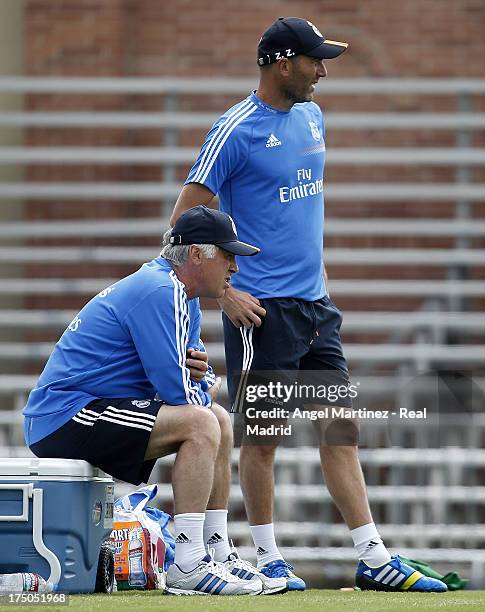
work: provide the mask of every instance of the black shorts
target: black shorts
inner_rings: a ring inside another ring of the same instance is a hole
[[[144,458],[149,439],[158,413],[163,402],[157,400],[117,399],[99,399],[91,402],[64,425],[46,437],[30,446],[31,451],[38,457],[48,458],[82,459],[101,469],[115,478],[137,485],[148,480],[156,460],[145,461]]]
[[[276,298],[260,300],[267,312],[260,327],[236,328],[227,317],[223,315],[224,334],[229,393],[233,412],[244,412],[244,390],[250,385],[263,379],[290,383],[296,380],[302,385],[312,385],[332,389],[332,395],[323,393],[306,403],[352,408],[352,394],[344,392],[350,385],[347,363],[343,353],[339,330],[342,322],[342,314],[328,297],[311,302],[293,298]],[[333,390],[341,387],[342,391],[336,398]]]

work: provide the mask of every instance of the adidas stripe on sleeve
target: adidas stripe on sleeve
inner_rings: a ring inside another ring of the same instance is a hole
[[[204,343],[200,337],[201,327],[201,314],[199,307],[193,321],[191,321],[191,328],[189,342],[189,347],[190,347],[203,352],[207,352]],[[203,390],[206,391],[215,383],[216,377],[213,369],[209,362],[207,373],[201,383]]]
[[[162,400],[171,405],[191,404],[209,406],[212,400],[199,384],[190,378],[190,372],[186,365],[186,355],[188,346],[190,318],[188,301],[182,284],[172,270],[169,274],[173,287],[160,287],[141,300],[134,309],[130,310],[125,320],[148,378]]]
[[[248,98],[231,109],[217,121],[208,134],[197,159],[190,171],[185,184],[192,183],[201,183],[211,190],[216,195],[221,186],[230,176],[234,172],[245,163],[248,154],[249,142],[238,127],[244,122],[248,121],[252,114],[256,111],[257,107],[251,99]]]

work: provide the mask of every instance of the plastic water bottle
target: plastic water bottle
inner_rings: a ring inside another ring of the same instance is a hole
[[[140,538],[139,530],[136,529],[131,532],[128,547],[128,559],[129,571],[128,584],[131,586],[145,586],[147,582],[147,578],[143,570],[143,544]]]
[[[53,591],[53,585],[42,578],[39,574],[33,573],[15,573],[11,574],[0,574],[0,593],[36,592],[46,593]]]

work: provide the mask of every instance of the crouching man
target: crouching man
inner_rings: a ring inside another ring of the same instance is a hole
[[[232,428],[227,412],[215,402],[221,381],[215,379],[200,337],[200,297],[221,298],[229,284],[231,275],[238,270],[234,255],[248,256],[257,254],[260,249],[239,241],[231,218],[225,213],[198,206],[181,216],[172,230],[166,234],[161,255],[144,265],[136,272],[105,289],[90,301],[72,321],[56,345],[24,409],[26,442],[36,456],[85,460],[119,479],[135,484],[148,481],[157,458],[176,453],[173,473],[176,543],[175,564],[168,570],[167,587],[172,593],[234,595],[268,593],[284,590],[285,584],[271,582],[230,548],[227,532],[227,519],[232,441]],[[207,554],[206,545],[214,549],[214,555]]]

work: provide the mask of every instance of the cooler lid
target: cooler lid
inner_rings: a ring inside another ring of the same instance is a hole
[[[0,480],[2,476],[36,476],[81,477],[86,478],[101,477],[105,477],[105,473],[100,469],[95,467],[83,460],[76,460],[56,458],[0,458]]]

